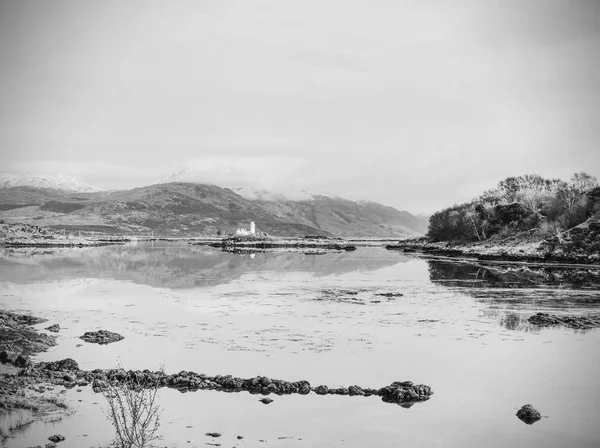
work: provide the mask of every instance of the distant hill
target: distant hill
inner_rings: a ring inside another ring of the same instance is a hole
[[[62,174],[28,174],[22,175],[0,174],[0,188],[21,187],[25,186],[28,187],[53,189],[68,192],[97,192],[101,190],[81,181],[70,175]]]
[[[333,196],[311,194],[302,200],[290,200],[280,196],[261,196],[269,199],[248,199],[229,189],[216,186],[190,183],[162,183],[128,190],[108,192],[76,192],[60,191],[53,188],[36,188],[27,186],[0,188],[0,218],[8,222],[19,222],[77,230],[91,230],[115,233],[147,233],[151,231],[166,235],[214,235],[220,230],[224,233],[234,232],[239,227],[248,227],[249,221],[255,221],[258,230],[274,235],[329,235],[349,237],[410,237],[423,235],[423,219],[393,208],[372,202],[356,202]]]

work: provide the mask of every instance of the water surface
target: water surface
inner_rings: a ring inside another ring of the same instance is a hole
[[[592,270],[536,270],[521,266],[493,265],[419,258],[377,248],[360,248],[354,252],[318,254],[286,253],[233,254],[206,247],[167,243],[155,243],[45,253],[38,250],[27,253],[4,251],[0,256],[0,295],[2,308],[33,313],[51,320],[39,327],[60,323],[58,345],[37,358],[44,361],[72,356],[83,369],[106,368],[157,369],[161,364],[171,373],[183,370],[247,377],[261,375],[293,381],[303,379],[314,385],[380,387],[395,381],[407,380],[432,386],[434,397],[407,409],[380,401],[379,397],[303,396],[274,396],[274,403],[265,406],[249,393],[196,392],[183,394],[173,390],[161,390],[163,446],[203,446],[207,443],[220,443],[224,446],[325,447],[402,446],[600,446],[596,417],[600,411],[600,331],[576,331],[565,328],[539,329],[529,325],[526,318],[538,311],[575,313],[599,310],[598,278]],[[111,440],[111,427],[102,414],[103,397],[87,388],[62,395],[78,412],[53,425],[36,422],[5,445],[9,447],[44,445],[47,437],[57,432],[67,437],[61,448],[101,445]],[[105,347],[82,343],[78,335],[101,328],[121,333],[125,340]],[[530,427],[514,417],[518,407],[531,402],[546,417]],[[224,434],[218,441],[203,435],[210,430]],[[385,292],[403,296],[386,297]]]

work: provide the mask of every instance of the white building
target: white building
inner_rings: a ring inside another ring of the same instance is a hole
[[[250,230],[249,230],[245,228],[241,228],[237,229],[236,234],[237,235],[247,236],[250,235],[255,235],[256,231],[255,223],[253,222],[254,221],[250,222]]]

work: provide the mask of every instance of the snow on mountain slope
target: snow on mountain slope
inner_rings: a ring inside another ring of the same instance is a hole
[[[39,188],[47,188],[69,192],[98,192],[102,190],[81,181],[70,175],[64,174],[26,174],[22,175],[0,174],[0,188],[6,188],[24,186],[29,186]]]

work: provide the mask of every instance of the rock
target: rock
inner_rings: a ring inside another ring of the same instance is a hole
[[[264,404],[269,404],[273,402],[273,400],[269,398],[263,398],[258,401],[262,402]]]
[[[58,443],[64,441],[66,438],[64,436],[60,435],[54,435],[50,437],[47,439],[54,443]]]
[[[110,385],[106,381],[98,379],[94,379],[92,383],[92,389],[95,393],[107,391],[110,387]]]
[[[597,316],[593,315],[588,316],[566,315],[554,315],[540,312],[530,317],[528,320],[532,324],[543,327],[556,326],[560,325],[574,329],[588,329],[600,327],[600,315]]]
[[[528,404],[521,407],[516,414],[518,418],[527,424],[531,425],[541,419],[541,414],[534,408],[529,404]]]
[[[57,371],[66,371],[64,370],[78,371],[79,369],[78,363],[74,360],[70,358],[67,358],[62,360],[51,362],[44,362],[38,363],[36,367],[40,367],[44,370]]]
[[[240,435],[238,435],[237,438],[239,440],[243,439],[244,437]]]
[[[17,367],[25,368],[31,365],[31,361],[28,356],[24,356],[20,354],[16,358],[14,364]]]
[[[365,394],[364,390],[360,387],[355,385],[354,386],[350,386],[348,389],[350,397],[351,396],[355,396],[359,395],[360,396],[364,396]]]
[[[327,395],[329,391],[329,389],[328,387],[324,385],[321,385],[316,387],[312,390],[318,395]]]
[[[45,328],[46,330],[51,332],[58,333],[60,330],[60,326],[58,324],[54,324],[50,326]]]
[[[380,389],[377,394],[382,397],[382,401],[392,403],[403,405],[404,404],[409,404],[420,401],[426,401],[433,393],[430,387],[425,385],[415,385],[409,381],[403,382],[395,382],[388,386]]]
[[[101,345],[105,345],[110,343],[117,342],[124,339],[124,337],[116,333],[105,330],[99,330],[83,333],[85,334],[79,337],[86,342],[91,343],[96,343]]]
[[[63,378],[64,381],[68,382],[72,382],[76,380],[76,378],[72,375],[68,373],[65,373],[62,378]]]
[[[45,448],[57,448],[57,444],[55,443],[47,443],[45,446]]]
[[[205,434],[206,436],[215,437],[215,438],[217,437],[221,437],[221,434],[217,432],[210,432]]]

